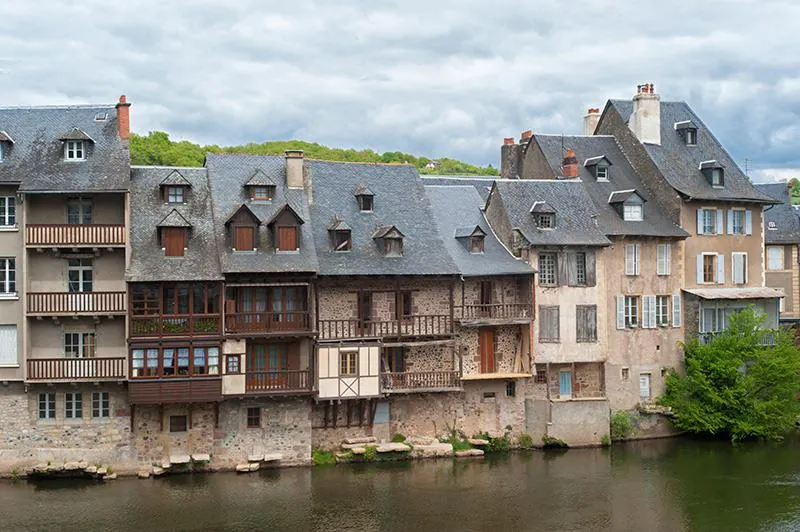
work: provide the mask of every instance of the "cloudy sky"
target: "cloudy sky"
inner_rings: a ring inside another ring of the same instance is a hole
[[[336,146],[454,157],[478,164],[498,164],[501,139],[528,129],[543,133],[581,133],[581,117],[589,106],[601,107],[608,98],[630,98],[638,83],[653,82],[664,100],[687,100],[744,168],[746,162],[755,181],[794,175],[800,161],[800,3],[792,0],[672,0],[664,2],[619,0],[530,1],[482,0],[339,0],[335,1],[215,0],[128,0],[30,0],[4,2],[0,25],[0,105],[24,105],[113,102],[123,92],[132,103],[132,123],[134,131],[167,130],[173,137],[223,145],[295,138]]]

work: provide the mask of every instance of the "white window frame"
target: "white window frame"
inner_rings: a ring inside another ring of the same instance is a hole
[[[767,246],[767,271],[782,271],[785,267],[784,246]],[[779,252],[779,268],[772,267],[774,266],[774,259],[776,258],[773,254],[773,252]]]
[[[713,252],[704,252],[700,254],[703,257],[702,262],[703,279],[701,284],[718,284],[724,282],[724,277],[720,279],[720,261],[722,261],[722,268],[724,268],[724,256]],[[715,257],[714,261],[713,276],[711,281],[705,279],[705,257]]]
[[[16,283],[16,259],[12,257],[2,257],[0,260],[0,298],[15,297],[17,296]]]
[[[181,204],[185,203],[185,193],[186,191],[184,186],[176,185],[167,186],[166,194],[167,192],[167,204]]]
[[[356,350],[341,350],[339,353],[339,369],[340,377],[359,377],[359,352]],[[345,368],[346,372],[341,371]]]
[[[670,323],[669,311],[671,303],[671,295],[656,295],[655,305],[656,309],[655,312],[656,316],[655,319],[657,327],[668,327]]]
[[[717,188],[724,188],[724,172],[722,168],[711,168],[710,171],[711,181],[712,187]]]
[[[0,162],[3,162],[4,158],[4,151],[3,142],[0,142]]]
[[[64,419],[83,419],[83,396],[82,392],[66,392],[64,396]]]
[[[733,284],[746,285],[748,282],[748,256],[746,252],[731,252],[731,279]],[[737,262],[737,257],[742,257],[741,261],[742,269],[741,276],[737,270],[736,266]]]
[[[96,354],[96,336],[94,331],[66,331],[63,338],[64,354],[65,358],[94,358]]]
[[[685,131],[685,144],[688,146],[693,146],[697,145],[697,130],[693,128],[686,128]]]
[[[708,209],[704,208],[700,210],[702,211],[703,230],[702,235],[711,235],[718,234],[717,219],[717,209]],[[711,224],[709,225],[708,221],[707,216],[710,216]]]
[[[634,276],[638,276],[640,273],[640,244],[627,244],[625,247],[625,275]]]
[[[56,396],[55,392],[44,392],[38,394],[37,402],[38,420],[54,420],[56,417]]]
[[[67,266],[67,290],[71,293],[85,293],[92,292],[94,287],[93,264],[92,259],[68,259]],[[78,277],[77,284],[77,290],[71,290],[72,281],[70,279],[72,272],[76,272]]]
[[[0,208],[2,209],[2,213],[0,213],[0,227],[5,228],[16,228],[16,198],[13,196],[0,196]]]
[[[84,161],[86,158],[86,140],[67,140],[64,144],[64,161]]]
[[[92,393],[92,408],[91,410],[92,418],[99,419],[110,418],[110,393],[106,391],[96,391]]]
[[[639,328],[641,321],[639,318],[639,303],[640,297],[634,295],[630,296],[626,295],[624,298],[624,310],[625,328]]]
[[[605,166],[597,165],[596,168],[596,179],[599,181],[609,181],[609,167]]]
[[[657,244],[657,275],[662,276],[667,276],[671,274],[671,244]]]
[[[746,209],[730,209],[731,214],[729,220],[730,227],[728,229],[729,234],[736,235],[746,235]],[[737,225],[736,218],[740,216],[740,226]]]
[[[638,203],[634,204],[629,204],[625,203],[627,204],[623,204],[623,217],[624,221],[643,221],[643,205]]]

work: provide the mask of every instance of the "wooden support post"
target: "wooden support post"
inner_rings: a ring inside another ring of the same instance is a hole
[[[446,334],[453,334],[454,326],[453,327],[454,313],[454,287],[453,282],[450,283],[449,298],[449,310],[450,320],[449,327]]]
[[[159,409],[160,427],[160,431],[163,432],[164,430],[164,411],[163,404],[159,404]]]
[[[359,426],[364,426],[364,411],[365,403],[364,405],[365,400],[360,400],[358,401],[359,419]]]
[[[346,426],[349,428],[351,425],[351,417],[352,403],[353,402],[349,401],[346,404]]]
[[[135,433],[135,404],[131,404],[130,407],[130,430],[132,434]]]
[[[215,420],[214,425],[215,429],[219,429],[219,414],[220,406],[219,402],[215,402],[214,405],[214,410]]]
[[[187,407],[188,421],[187,425],[187,430],[191,430],[193,426],[193,415],[192,417],[193,412],[192,403],[188,403]]]
[[[571,363],[571,397],[574,398],[576,397],[576,389],[575,387],[576,383],[575,362]]]
[[[329,419],[330,407],[330,403],[325,403],[324,406],[324,419],[323,424],[324,428],[328,429]]]
[[[333,411],[332,426],[333,428],[337,428],[338,418],[338,409],[339,403],[338,401],[333,404]]]
[[[368,426],[372,426],[373,425],[376,412],[377,408],[378,402],[377,400],[370,400],[370,412],[369,416]],[[391,423],[391,418],[390,421]]]

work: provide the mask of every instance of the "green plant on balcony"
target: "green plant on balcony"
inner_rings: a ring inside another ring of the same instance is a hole
[[[201,319],[197,319],[195,322],[194,328],[196,332],[202,332],[209,333],[218,331],[218,323],[216,318],[205,318]]]
[[[133,334],[154,334],[158,332],[159,324],[158,319],[154,318],[153,319],[141,320],[136,320],[132,321]]]

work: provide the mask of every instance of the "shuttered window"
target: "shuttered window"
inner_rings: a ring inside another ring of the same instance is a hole
[[[724,255],[712,253],[703,253],[697,255],[697,284],[713,284],[717,283],[721,284],[725,282],[724,265]]]
[[[641,322],[643,328],[652,328],[656,327],[656,297],[653,295],[645,295],[642,299],[642,317]]]
[[[640,275],[640,244],[628,244],[625,248],[625,275]]]
[[[776,271],[784,269],[784,265],[785,261],[784,256],[784,246],[767,246],[767,270]]]
[[[297,227],[293,226],[278,226],[278,245],[277,247],[279,251],[295,251],[298,249],[297,240]]]
[[[539,306],[539,341],[545,343],[552,343],[560,341],[560,327],[559,306]]]
[[[738,209],[729,209],[727,216],[727,233],[731,235],[752,235],[752,214],[750,210]]]
[[[558,285],[556,253],[539,253],[539,285]]]
[[[655,325],[661,327],[669,326],[669,316],[670,296],[666,295],[658,295],[656,298],[656,310]]]
[[[678,294],[674,294],[672,297],[672,327],[677,328],[681,326],[681,296]]]
[[[735,284],[747,284],[747,253],[741,252],[735,252],[731,254],[732,266],[732,282]]]
[[[255,248],[255,227],[251,226],[234,226],[234,249],[237,251],[253,251]]]
[[[162,228],[162,245],[165,251],[165,256],[184,256],[184,250],[186,246],[185,238],[186,232],[184,228],[166,227],[168,228]]]
[[[639,296],[617,296],[617,305],[616,303],[617,317],[616,321],[618,329],[622,329],[639,326]]]
[[[0,325],[0,366],[14,366],[18,365],[17,328],[17,325]]]
[[[670,275],[671,267],[671,244],[659,244],[657,247],[657,275]]]
[[[700,208],[697,212],[697,235],[708,235],[723,234],[723,210],[714,209]]]
[[[597,309],[596,305],[578,305],[576,308],[576,338],[577,342],[597,342]]]

